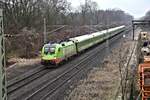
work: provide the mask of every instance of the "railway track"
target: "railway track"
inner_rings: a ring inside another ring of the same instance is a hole
[[[30,71],[19,76],[14,78],[14,79],[8,81],[7,88],[7,93],[10,94],[12,93],[23,86],[26,86],[24,85],[28,84],[34,80],[40,77],[49,72],[49,70],[46,70],[42,65],[38,67],[33,69],[34,70],[30,70]]]
[[[81,71],[85,69],[85,67],[89,65],[92,62],[94,62],[94,60],[91,60],[91,58],[96,60],[96,58],[99,53],[100,56],[101,49],[105,48],[105,43],[104,43],[99,47],[98,47],[93,51],[85,56],[80,61],[78,64],[74,64],[70,65],[70,67],[64,72],[60,74],[57,77],[53,78],[50,82],[50,79],[43,80],[43,83],[37,86],[31,90],[24,94],[25,93],[23,93],[17,97],[15,97],[12,95],[13,98],[10,98],[10,100],[37,100],[37,98],[40,98],[40,100],[44,100],[51,95],[62,86],[68,82],[70,80],[76,75],[81,72]],[[9,91],[7,92],[12,94],[17,89],[24,87],[26,87],[25,85],[30,83],[34,80],[37,79],[47,73],[47,74],[50,72],[43,69],[39,70],[40,71],[35,71],[35,72],[31,74],[26,76],[26,78],[20,78],[20,81],[16,81],[16,83],[15,82],[11,82],[7,85],[10,86],[11,87],[10,90],[8,89]],[[12,88],[11,86],[15,86],[13,87]],[[96,50],[98,52],[95,52]],[[93,54],[94,51],[95,53]],[[18,84],[19,82],[19,85],[16,84]],[[42,68],[44,68],[43,66]],[[30,80],[30,76],[31,78]]]

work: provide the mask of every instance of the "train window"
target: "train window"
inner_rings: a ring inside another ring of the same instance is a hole
[[[63,46],[65,46],[64,42],[62,45]]]
[[[44,54],[48,54],[49,48],[45,47],[44,50]]]
[[[143,45],[143,47],[146,47],[148,44],[148,42],[144,42]]]
[[[58,48],[58,52],[62,51],[60,50],[62,49]]]
[[[48,54],[54,54],[55,52],[55,45],[47,45],[49,46],[45,46],[44,51],[45,55],[46,54],[50,53]]]
[[[50,46],[49,52],[50,54],[54,54],[55,52],[55,48],[51,47]]]
[[[45,47],[44,51],[47,52],[49,51],[49,47]]]

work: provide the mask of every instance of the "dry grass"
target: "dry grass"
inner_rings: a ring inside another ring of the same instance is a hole
[[[39,61],[41,60],[39,57],[32,59],[18,58],[12,58],[7,61],[10,63],[12,62],[18,64],[16,65],[20,67],[25,66],[33,65],[41,62]],[[7,65],[7,67],[8,67],[8,66]]]
[[[112,100],[117,91],[118,87],[120,83],[120,75],[118,67],[120,65],[118,64],[119,58],[119,54],[120,48],[117,48],[112,51],[112,54],[105,59],[104,58],[103,64],[102,66],[98,68],[94,68],[89,74],[87,78],[87,79],[82,80],[80,81],[78,86],[70,93],[69,97],[66,98],[66,100]],[[122,49],[121,55],[125,55],[124,54],[131,46],[131,42],[127,42],[122,44],[121,45],[121,51]]]

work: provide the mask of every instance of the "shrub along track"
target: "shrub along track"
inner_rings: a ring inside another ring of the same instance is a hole
[[[88,52],[85,53],[78,58],[77,56],[77,60],[71,61],[70,62],[70,63],[65,64],[59,68],[56,69],[56,70],[48,72],[50,70],[46,69],[48,70],[43,72],[45,72],[45,74],[39,75],[39,77],[35,78],[37,80],[33,80],[32,76],[31,79],[30,83],[27,83],[21,86],[20,84],[18,89],[17,87],[17,90],[11,92],[11,94],[8,94],[8,99],[11,100],[37,100],[37,98],[41,100],[44,100],[49,97],[58,90],[64,85],[67,83],[79,73],[86,69],[88,69],[91,67],[87,67],[93,63],[102,63],[97,60],[97,59],[104,58],[102,57],[106,54],[102,53],[101,55],[101,51],[107,46],[105,46],[105,42],[104,42],[99,45],[93,49]],[[123,33],[118,35],[110,40],[111,42],[111,44],[116,44],[113,42],[117,42],[120,37],[122,37],[122,34],[124,34],[124,31]],[[26,77],[25,80],[22,81],[24,81],[29,78],[30,78],[30,74],[27,79]],[[21,80],[20,79],[20,82],[23,83],[25,82],[21,82]],[[44,73],[42,72],[38,71],[41,73]],[[34,73],[33,77],[35,75]],[[16,83],[18,84],[17,81]],[[17,84],[12,84],[15,85]],[[36,75],[38,76],[38,74]],[[99,62],[96,62],[97,61]],[[79,64],[76,64],[77,63]]]

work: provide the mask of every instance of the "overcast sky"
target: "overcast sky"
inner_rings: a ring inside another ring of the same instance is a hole
[[[136,18],[138,18],[144,16],[147,11],[150,10],[150,0],[92,0],[95,1],[98,3],[100,9],[110,9],[117,8],[121,9],[126,12],[132,15]],[[83,4],[85,0],[69,0],[67,1],[71,2],[73,7],[76,8],[81,4]]]

